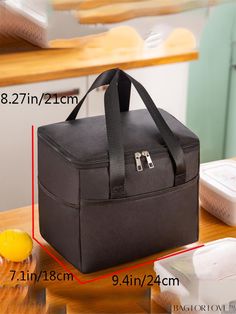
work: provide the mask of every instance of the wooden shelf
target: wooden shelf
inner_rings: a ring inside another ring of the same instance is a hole
[[[111,2],[108,0],[53,0],[53,5],[56,10],[77,10],[77,17],[80,23],[83,24],[110,23],[115,23],[139,17],[164,15],[184,12],[215,5],[231,2],[234,0],[208,0],[204,1],[194,0],[154,0],[115,0]]]
[[[145,49],[143,40],[133,28],[123,26],[111,30],[105,33],[80,38],[76,39],[72,42],[68,41],[63,42],[59,41],[52,42],[53,49],[39,49],[22,42],[23,50],[29,50],[24,52],[17,52],[21,50],[21,45],[18,40],[17,44],[8,43],[9,49],[11,53],[6,53],[0,54],[0,86],[5,86],[74,77],[83,76],[99,73],[107,69],[115,67],[119,67],[123,69],[127,69],[165,64],[195,60],[198,58],[198,54],[191,39],[184,42],[177,36],[171,40],[154,49]],[[66,47],[62,49],[56,48],[61,46]],[[65,48],[73,46],[75,48]],[[7,47],[5,44],[5,51]]]
[[[97,8],[103,6],[108,5],[111,3],[110,0],[53,0],[52,3],[53,3],[53,7],[57,10],[61,10],[80,9],[88,9]],[[113,5],[114,4],[121,3],[126,3],[129,1],[125,0],[112,0]],[[141,2],[145,0],[132,0],[133,4],[135,2]]]
[[[233,2],[233,0],[207,0],[203,1],[195,0],[167,0],[169,1],[163,0],[155,0],[156,8],[166,8],[166,11],[172,13],[178,9],[176,8],[195,9],[203,7],[227,3],[229,2]],[[111,5],[111,0],[52,0],[53,6],[56,10],[61,10],[80,9],[84,10],[98,8],[104,6]],[[151,0],[112,0],[112,5],[115,4],[121,4],[119,5],[127,4],[129,5],[131,3],[136,6],[141,4],[145,2],[149,2]]]
[[[164,0],[160,1],[152,0],[148,0],[146,1],[139,1],[135,6],[133,2],[115,3],[109,4],[99,7],[89,9],[85,10],[79,9],[77,12],[77,18],[80,24],[117,23],[136,18],[140,17],[151,16],[155,16],[171,14],[183,12],[202,7],[207,7],[202,5],[202,1],[195,2],[187,0],[182,0],[178,1],[178,4],[173,4],[173,1],[168,1]]]

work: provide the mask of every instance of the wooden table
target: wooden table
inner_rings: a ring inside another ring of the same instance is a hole
[[[149,296],[150,288],[144,285],[144,287],[122,286],[112,286],[112,279],[110,277],[87,284],[83,285],[78,284],[77,281],[70,281],[40,282],[36,285],[46,287],[47,305],[62,306],[67,304],[67,313],[71,314],[86,313],[164,313],[165,311],[154,302],[150,302]],[[200,237],[199,244],[226,237],[236,237],[236,228],[228,226],[201,209],[200,228]],[[31,207],[27,207],[0,213],[0,230],[11,228],[20,228],[27,231],[31,234]],[[34,243],[34,255],[36,255],[38,263],[38,270],[45,270],[49,272],[53,270],[59,273],[65,273],[64,269],[55,261],[36,243]],[[36,213],[35,221],[36,231],[36,237],[41,241],[58,257],[63,260],[69,270],[73,272],[83,280],[94,278],[101,275],[107,274],[108,271],[103,271],[90,275],[82,275],[69,264],[65,261],[47,244],[41,238],[38,231],[38,218]],[[136,277],[141,277],[145,274],[154,275],[153,264],[149,264],[138,268],[120,273],[119,276],[123,277],[127,274]],[[177,250],[170,250],[138,261],[143,262],[163,256]],[[135,265],[137,262],[126,264],[125,266],[112,268],[108,272],[113,272],[125,267]]]

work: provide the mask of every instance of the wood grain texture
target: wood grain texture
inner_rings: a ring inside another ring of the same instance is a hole
[[[18,287],[1,287],[0,290],[0,313],[3,314],[49,314],[45,306],[41,305],[38,305],[36,301],[34,300],[30,300],[30,296],[29,287],[25,286],[24,287],[20,286],[16,286]]]
[[[28,287],[18,287],[16,288],[12,287],[2,288],[1,286],[0,301],[1,306],[5,300],[6,301],[9,298],[12,301],[10,302],[11,304],[13,299],[14,300],[20,303],[24,301],[25,301],[26,298],[28,293]]]
[[[87,313],[147,313],[147,309],[145,309],[145,298],[149,289],[145,284],[143,288],[137,287],[129,287],[123,286],[113,287],[111,278],[109,277],[104,279],[84,285],[80,285],[75,281],[67,281],[41,282],[41,284],[47,288],[47,297],[51,304],[59,305],[66,303],[68,308],[68,314]],[[236,237],[236,228],[228,226],[205,211],[201,208],[200,223],[200,238],[197,244],[207,242],[226,237]],[[7,228],[21,228],[28,232],[31,232],[31,208],[27,207],[0,213],[0,231]],[[163,256],[167,254],[183,248],[162,252],[135,262],[113,268],[88,275],[82,275],[72,266],[68,263],[46,243],[42,239],[39,234],[38,227],[38,217],[36,212],[35,222],[37,238],[41,240],[46,246],[50,250],[66,264],[70,271],[72,271],[83,280],[87,279],[91,279],[104,274],[121,269],[125,267],[134,265],[138,262],[143,262]],[[34,252],[37,256],[37,262],[41,269],[49,271],[54,270],[58,272],[63,272],[65,271],[34,242]],[[138,277],[142,277],[146,274],[155,275],[153,269],[153,264],[149,264],[120,274],[119,277],[126,274]],[[153,313],[163,313],[163,309],[155,304],[152,303]],[[155,289],[155,293],[158,294],[158,289]]]
[[[110,1],[108,0],[53,0],[53,8],[56,10],[65,10],[84,9],[88,9],[95,8],[109,4],[110,4]],[[122,3],[127,2],[127,0],[112,0],[112,3]],[[139,2],[144,0],[132,0],[132,2]]]
[[[232,2],[228,0],[211,0],[207,1],[203,0],[181,0],[177,1],[173,0],[145,0],[141,1],[117,1],[111,4],[111,2],[107,1],[102,5],[97,5],[95,1],[84,1],[79,3],[79,9],[76,14],[78,19],[81,24],[111,23],[116,23],[140,17],[149,16],[156,16],[174,14],[194,10],[201,8],[207,8],[208,6],[215,5],[223,3]]]
[[[3,54],[15,52],[32,51],[37,49],[37,47],[22,39],[13,38],[8,36],[5,36],[0,34],[0,58],[2,53]]]
[[[21,271],[24,271],[25,273],[30,272],[30,273],[35,272],[36,268],[36,259],[35,255],[31,255],[29,258],[24,261],[19,263],[8,261],[3,258],[2,258],[0,266],[1,267],[0,278],[0,287],[7,287],[24,286],[28,286],[33,284],[34,282],[26,280],[24,281],[19,282],[18,279],[23,277],[22,276]],[[12,271],[15,271],[14,275],[14,279],[12,276],[13,275]]]
[[[159,1],[153,0],[148,0],[146,1],[140,1],[139,3],[129,2],[118,3],[112,4],[111,3],[97,8],[93,8],[89,10],[78,10],[76,15],[81,25],[82,24],[111,23],[116,23],[135,18],[139,17],[150,16],[154,16],[170,14],[182,12],[188,10],[195,9],[198,7],[206,7],[206,1],[198,1],[180,0],[177,4],[176,0],[174,6],[173,1],[169,1],[163,0]]]
[[[160,8],[160,13],[163,12],[163,6],[167,14],[179,12],[182,8],[183,11],[192,9],[196,9],[200,7],[205,7],[208,5],[216,5],[226,3],[231,1],[229,0],[210,0],[206,1],[192,0],[177,0],[179,1],[173,0],[155,0],[155,7],[156,9]],[[76,9],[85,10],[97,8],[104,6],[111,5],[111,0],[53,0],[53,6],[55,10],[74,10]],[[117,4],[121,5],[124,4],[133,5],[133,8],[137,6],[142,5],[142,1],[144,4],[150,0],[112,0],[112,4],[112,5]]]
[[[83,76],[99,73],[105,70],[115,67],[119,67],[123,69],[128,69],[149,66],[153,66],[165,64],[195,60],[198,58],[198,53],[193,46],[191,49],[185,45],[172,45],[165,46],[165,43],[154,49],[145,49],[143,46],[143,41],[133,28],[123,26],[113,29],[105,33],[96,35],[79,38],[73,41],[73,43],[66,41],[63,44],[64,48],[74,46],[74,48],[57,49],[62,43],[55,42],[51,43],[54,49],[39,49],[32,51],[18,53],[4,54],[0,55],[0,87],[3,86],[36,82],[74,77]]]

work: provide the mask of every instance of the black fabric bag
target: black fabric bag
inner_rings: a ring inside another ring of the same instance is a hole
[[[72,112],[65,122],[39,127],[38,132],[39,213],[41,234],[57,251],[83,273],[88,273],[144,257],[163,250],[192,243],[198,240],[198,184],[199,162],[199,140],[193,133],[172,116],[163,110],[157,109],[150,96],[141,84],[121,70],[115,69],[102,73],[96,80],[85,96]],[[90,91],[102,85],[109,85],[105,94],[105,116],[100,116],[75,120],[85,98]],[[147,109],[141,110],[129,111],[129,99],[131,82],[140,95]]]

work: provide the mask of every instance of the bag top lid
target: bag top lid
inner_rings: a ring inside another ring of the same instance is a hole
[[[109,161],[106,129],[105,116],[97,116],[70,121],[66,121],[40,127],[39,126],[38,133],[39,138],[46,140],[50,146],[63,155],[67,160],[80,166],[90,166],[96,163],[106,163]],[[121,113],[121,122],[123,137],[124,150],[125,154],[133,154],[140,151],[147,150],[151,153],[154,152],[156,153],[166,151],[167,149],[157,128],[149,113],[146,109],[142,109]],[[199,141],[197,136],[170,114],[163,110],[159,109],[163,117],[170,128],[180,141],[182,148],[193,147],[199,146]]]

